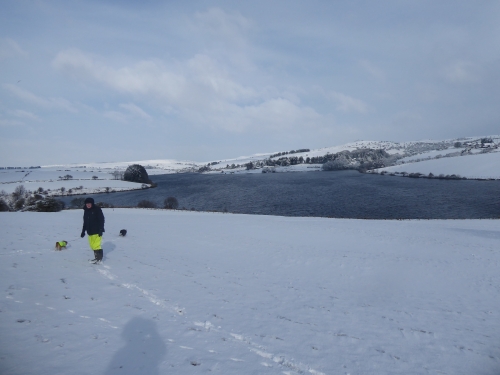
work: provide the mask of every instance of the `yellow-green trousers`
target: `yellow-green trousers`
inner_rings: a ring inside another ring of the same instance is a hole
[[[101,244],[102,237],[97,234],[93,235],[89,235],[88,238],[89,244],[92,250],[97,251],[95,250],[100,250],[102,249]]]
[[[89,242],[89,244],[94,253],[95,260],[100,261],[102,261],[103,257],[103,251],[101,245],[102,236],[100,236],[96,234],[97,235],[92,235],[88,236]]]

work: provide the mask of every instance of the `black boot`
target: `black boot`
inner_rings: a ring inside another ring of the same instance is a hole
[[[94,264],[96,264],[101,263],[103,256],[103,250],[101,249],[99,250],[94,250],[94,253],[95,259],[91,260],[90,262]]]

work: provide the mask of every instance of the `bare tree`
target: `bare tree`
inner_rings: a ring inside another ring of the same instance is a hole
[[[115,180],[119,180],[123,179],[123,174],[125,173],[117,170],[116,170],[110,174],[114,175],[113,176]]]
[[[169,197],[165,199],[164,204],[164,208],[169,209],[177,209],[179,205],[178,200],[174,197]]]
[[[18,185],[15,189],[12,195],[15,200],[17,200],[21,198],[26,194],[26,190],[24,186],[22,185]]]

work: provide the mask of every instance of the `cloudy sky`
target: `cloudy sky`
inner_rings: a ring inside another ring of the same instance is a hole
[[[147,159],[176,159],[206,161],[264,152],[331,146],[360,139],[399,141],[500,134],[500,1],[420,0],[299,1],[293,0],[214,1],[56,0],[4,0],[0,14],[0,166],[106,161],[127,161]]]

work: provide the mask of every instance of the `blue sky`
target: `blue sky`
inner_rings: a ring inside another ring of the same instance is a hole
[[[0,13],[0,165],[39,165],[59,163],[155,159],[214,160],[256,153],[331,146],[360,139],[401,141],[498,134],[500,127],[500,1],[299,1],[291,0],[239,2],[229,1],[43,1],[5,0]]]

